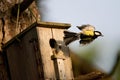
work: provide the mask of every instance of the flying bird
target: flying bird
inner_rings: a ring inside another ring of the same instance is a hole
[[[82,31],[78,33],[67,31],[65,29],[64,34],[64,41],[66,45],[68,45],[72,42],[76,40],[79,40],[80,39],[79,43],[85,45],[90,43],[94,40],[100,36],[103,36],[101,32],[99,31],[95,31],[95,27],[91,25],[87,24],[86,25],[78,26],[76,27],[80,30]]]

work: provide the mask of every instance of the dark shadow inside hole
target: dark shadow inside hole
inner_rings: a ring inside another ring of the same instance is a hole
[[[56,40],[52,38],[52,39],[49,40],[49,45],[50,43],[51,48],[55,48],[56,43],[57,44]]]

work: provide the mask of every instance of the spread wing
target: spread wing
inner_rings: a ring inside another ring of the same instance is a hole
[[[81,35],[73,32],[65,31],[64,32],[64,41],[66,45],[67,45],[72,42],[80,38],[79,36]]]
[[[95,27],[91,25],[87,24],[88,25],[77,26],[78,29],[82,31],[89,31],[87,30],[91,31],[95,31]]]

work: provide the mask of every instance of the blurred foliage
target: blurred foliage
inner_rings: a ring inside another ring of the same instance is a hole
[[[97,69],[96,68],[92,63],[93,63],[95,59],[94,58],[96,55],[97,51],[97,47],[94,46],[90,48],[83,51],[79,51],[81,52],[78,54],[77,54],[73,52],[71,52],[72,63],[73,67],[73,72],[75,77],[79,76],[80,75],[85,75],[89,73],[99,71],[99,72],[103,72],[104,74],[104,72]],[[117,55],[115,64],[111,71],[111,73],[113,74],[109,75],[105,73],[105,77],[102,79],[99,80],[120,80],[120,49],[118,52],[118,55]]]
[[[73,69],[73,75],[74,73],[75,80],[80,80],[78,79],[85,80],[112,80],[111,77],[105,77],[106,75],[104,72],[100,71],[97,69],[89,62],[84,59],[83,59],[80,57],[78,57],[80,56],[71,52],[71,56]],[[93,77],[93,79],[89,79],[86,77]]]
[[[120,66],[119,65],[116,71],[115,76],[117,80],[120,80]],[[120,64],[120,61],[119,63]]]
[[[73,68],[73,72],[75,77],[81,75],[87,74],[93,71],[97,71],[99,70],[95,69],[93,65],[90,64],[92,63],[90,63],[84,59],[80,57],[78,57],[80,56],[71,52],[71,56]]]
[[[95,59],[97,52],[97,45],[95,46],[93,46],[89,48],[84,50],[85,51],[79,51],[79,53],[78,53],[80,57],[86,60],[92,64],[92,63]]]
[[[108,77],[104,77],[108,75],[102,71],[100,71],[100,70],[96,68],[97,67],[93,65],[94,60],[97,60],[94,58],[98,56],[97,55],[98,50],[96,50],[100,47],[96,45],[92,46],[90,46],[90,47],[85,49],[84,47],[84,50],[80,50],[77,54],[73,52],[71,52],[71,56],[73,69],[74,76],[75,78],[80,76],[83,75],[88,75],[94,72],[97,73],[101,73],[103,77],[104,78],[96,79],[97,80],[112,80],[110,76]]]
[[[116,80],[120,80],[120,50],[119,48],[118,52],[118,56],[116,57],[119,57],[118,60],[119,60],[117,64],[117,68],[116,66],[117,70],[116,68],[114,76]]]

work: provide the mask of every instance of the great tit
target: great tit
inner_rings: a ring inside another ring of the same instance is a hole
[[[88,44],[90,43],[98,37],[101,36],[103,36],[101,32],[99,31],[95,31],[95,27],[91,25],[87,24],[88,25],[77,26],[78,29],[82,31],[78,33],[67,31],[65,29],[64,34],[64,41],[66,45],[67,45],[76,40],[80,39],[79,43],[83,45]]]

